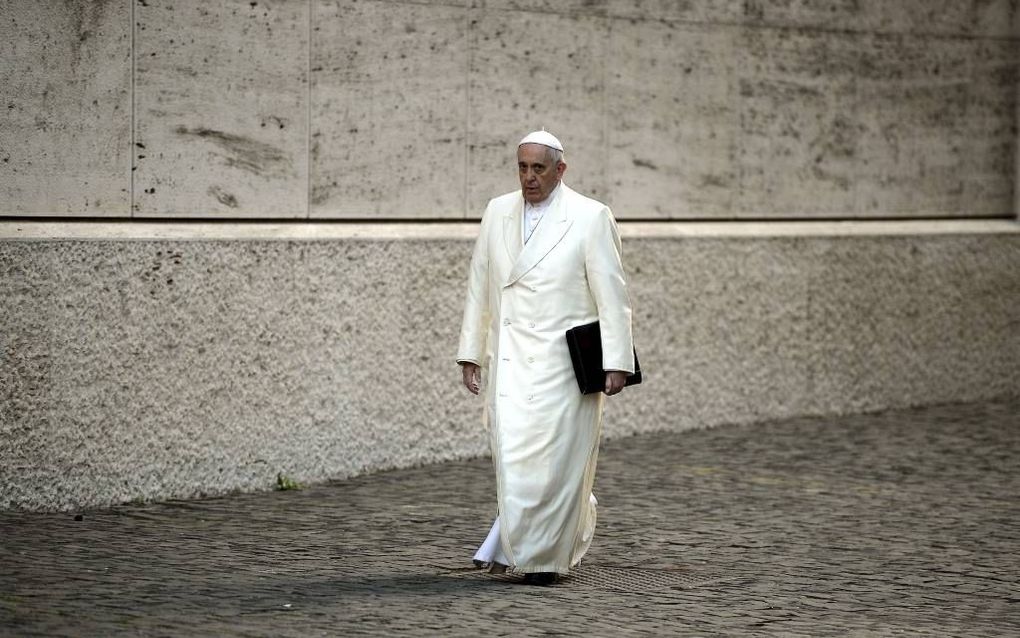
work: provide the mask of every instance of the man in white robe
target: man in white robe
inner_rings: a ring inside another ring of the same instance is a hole
[[[592,489],[601,429],[603,394],[581,395],[576,381],[564,335],[569,328],[600,321],[606,396],[620,392],[634,367],[630,306],[620,254],[620,241],[613,215],[606,205],[572,191],[561,179],[566,169],[561,142],[542,130],[525,136],[516,150],[521,189],[492,199],[486,208],[472,257],[457,361],[461,365],[464,386],[478,395],[485,379],[485,416],[490,428],[492,453],[497,480],[498,517],[475,559],[525,574],[526,583],[548,585],[579,562],[590,545],[597,517]]]

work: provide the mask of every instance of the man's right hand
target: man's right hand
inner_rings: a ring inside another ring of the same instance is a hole
[[[473,394],[478,395],[480,391],[480,383],[481,379],[480,368],[476,363],[465,362],[461,364],[462,369],[463,383],[466,388]]]

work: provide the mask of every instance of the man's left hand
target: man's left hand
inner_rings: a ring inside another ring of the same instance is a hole
[[[606,371],[605,394],[611,396],[620,392],[624,387],[628,373],[620,371]]]

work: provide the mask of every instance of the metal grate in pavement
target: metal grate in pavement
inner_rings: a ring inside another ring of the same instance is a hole
[[[651,591],[667,592],[671,590],[684,590],[725,580],[719,574],[673,569],[658,569],[598,566],[591,565],[578,568],[562,580],[564,585],[637,593],[647,593]]]
[[[646,595],[652,593],[666,594],[732,580],[717,573],[697,572],[681,569],[659,569],[613,566],[585,565],[576,569],[556,583],[555,587],[562,588],[594,589]],[[509,573],[501,575],[494,575],[482,570],[458,570],[451,575],[456,577],[517,583],[523,580],[521,575]]]

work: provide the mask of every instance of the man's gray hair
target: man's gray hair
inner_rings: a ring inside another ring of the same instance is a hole
[[[546,156],[551,166],[556,166],[560,163],[564,161],[564,155],[563,151],[547,146],[546,149]]]

